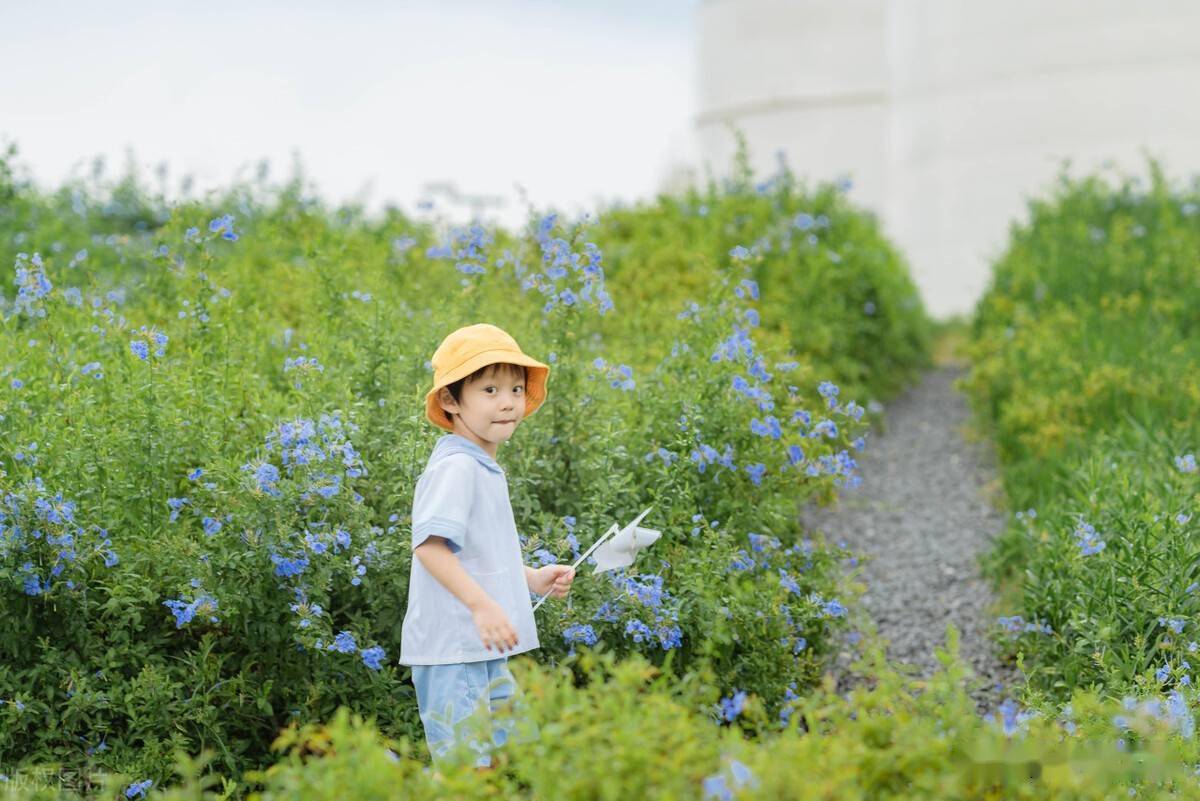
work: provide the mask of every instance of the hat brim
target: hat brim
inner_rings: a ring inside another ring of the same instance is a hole
[[[478,353],[449,372],[426,394],[426,417],[433,424],[453,433],[453,425],[447,414],[441,407],[437,400],[437,394],[440,389],[468,376],[487,365],[495,363],[510,363],[526,366],[526,405],[524,417],[531,415],[541,406],[547,395],[546,386],[550,367],[520,352],[515,352],[509,349],[495,349]]]

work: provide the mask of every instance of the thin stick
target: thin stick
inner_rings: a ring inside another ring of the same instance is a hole
[[[601,544],[612,535],[620,531],[615,522],[606,533],[601,537],[583,554],[571,565],[572,569],[576,568]],[[538,602],[534,605],[533,610],[536,611],[549,596],[553,590],[552,589],[539,598]]]
[[[576,569],[593,551],[607,539],[614,534],[624,530],[624,528],[620,528],[614,523],[607,532],[603,535],[584,553],[571,565],[571,569]],[[637,525],[653,507],[651,506],[646,509],[625,528],[629,528]],[[549,596],[552,590],[541,596],[533,608],[535,612]]]

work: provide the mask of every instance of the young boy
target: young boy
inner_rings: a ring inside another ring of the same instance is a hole
[[[549,367],[525,355],[511,336],[494,325],[478,324],[458,329],[447,336],[433,355],[434,384],[426,396],[426,418],[449,433],[438,440],[415,487],[412,517],[412,559],[407,608],[402,628],[400,664],[411,665],[419,710],[431,754],[440,759],[455,741],[457,727],[481,705],[490,713],[493,705],[517,692],[507,657],[540,647],[529,592],[565,597],[575,575],[568,565],[548,565],[535,570],[524,565],[504,471],[495,459],[499,444],[511,438],[518,424],[544,402]],[[489,746],[471,743],[479,753],[476,765],[490,767]],[[495,745],[504,745],[508,732],[498,727],[493,734]]]

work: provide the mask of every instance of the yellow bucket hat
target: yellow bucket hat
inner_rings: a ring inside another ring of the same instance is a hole
[[[453,425],[447,414],[438,403],[437,394],[440,389],[470,375],[481,368],[494,363],[512,363],[527,367],[525,417],[531,415],[545,400],[549,367],[523,353],[514,338],[501,329],[491,324],[481,323],[459,328],[447,336],[438,347],[431,360],[435,375],[433,387],[426,395],[426,417],[433,424],[448,431],[453,431]]]

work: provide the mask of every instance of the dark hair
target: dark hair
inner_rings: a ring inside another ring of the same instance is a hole
[[[502,370],[513,372],[520,371],[523,381],[527,380],[527,371],[524,366],[505,362],[487,364],[471,374],[448,385],[447,388],[456,403],[461,401],[461,394],[462,388],[467,381],[474,381],[485,374]],[[447,416],[453,416],[447,412]]]

